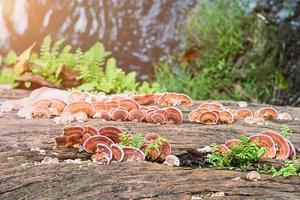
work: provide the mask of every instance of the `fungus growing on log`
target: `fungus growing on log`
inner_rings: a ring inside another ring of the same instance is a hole
[[[108,146],[110,146],[115,143],[112,140],[105,136],[101,135],[94,135],[96,136],[92,136],[87,139],[83,144],[83,146],[84,150],[88,153],[95,153],[97,144],[104,144]]]
[[[74,102],[69,104],[64,108],[63,113],[68,112],[74,114],[82,112],[86,114],[89,118],[90,117],[94,114],[94,110],[93,105],[87,102],[82,101],[80,102]]]
[[[63,101],[59,99],[55,98],[53,99],[51,99],[50,102],[51,102],[50,107],[51,115],[58,115],[62,112],[63,112],[64,109],[67,104]]]
[[[236,119],[241,120],[245,119],[247,117],[253,117],[253,112],[251,110],[247,109],[239,109],[235,111],[234,115]]]
[[[203,103],[197,108],[203,108],[213,110],[222,110],[223,106],[222,104],[215,102],[211,103],[213,102],[209,103]]]
[[[291,116],[292,115],[286,112],[282,112],[284,113],[279,113],[278,118],[280,120],[285,120],[286,121],[293,120],[293,117]]]
[[[296,151],[295,146],[289,141],[291,140],[289,140],[285,138],[285,139],[289,145],[290,153],[288,159],[292,160],[296,158],[297,156],[296,155]]]
[[[160,161],[161,159],[162,161],[166,159],[166,157],[170,155],[172,150],[171,147],[171,146],[167,141],[163,141],[160,146],[159,149],[159,150],[161,153],[159,157],[160,157]]]
[[[130,111],[136,109],[140,109],[140,105],[134,100],[130,99],[125,99],[121,100],[118,102],[120,107],[126,108],[127,111]]]
[[[271,107],[264,107],[262,108],[257,111],[256,110],[255,117],[261,118],[267,120],[274,120],[278,119],[278,114],[277,110]]]
[[[42,105],[48,107],[51,105],[51,101],[47,99],[41,99],[39,100],[38,100],[32,104],[35,106]]]
[[[166,123],[166,119],[165,118],[162,114],[154,112],[151,116],[151,122],[152,122],[158,125],[162,125]]]
[[[44,105],[36,105],[35,107],[34,105],[33,116],[35,118],[49,118],[51,117],[51,113],[48,107]]]
[[[180,164],[180,161],[177,156],[172,155],[168,155],[165,160],[164,163],[165,164],[169,166],[177,166],[177,168]]]
[[[131,121],[137,122],[141,122],[144,118],[145,117],[143,112],[139,109],[132,109],[129,113],[128,119]]]
[[[262,157],[265,158],[274,158],[276,155],[276,148],[274,140],[270,137],[271,136],[260,134],[256,134],[258,135],[253,135],[249,137],[249,142],[253,143],[258,142],[256,143],[260,146],[266,147],[267,151],[264,153]]]
[[[160,96],[157,100],[157,102],[159,105],[168,106],[181,106],[179,105],[187,106],[191,106],[193,103],[192,99],[188,96],[184,94],[180,93],[164,93],[164,94]]]
[[[198,108],[193,110],[189,113],[189,121],[194,122],[198,122],[199,120],[199,115],[204,112],[209,111],[211,110],[204,108]]]
[[[140,149],[144,152],[145,152],[147,160],[154,161],[158,159],[161,153],[160,152],[158,148],[151,148],[148,146],[150,145],[145,143],[141,145]]]
[[[224,154],[228,153],[229,149],[228,146],[224,145],[226,144],[222,144],[218,146],[218,150],[219,152]]]
[[[108,165],[110,162],[110,158],[104,153],[97,153],[93,155],[92,156],[91,158],[93,162],[100,165]]]
[[[234,117],[232,113],[228,111],[222,110],[224,111],[220,111],[218,115],[218,116],[220,123],[225,123],[232,124],[234,121]]]
[[[76,121],[80,122],[84,122],[87,121],[88,117],[86,113],[84,112],[76,112],[78,113],[74,113],[73,115]]]
[[[119,108],[114,108],[116,109],[112,109],[111,114],[111,119],[114,121],[126,121],[128,117],[128,112],[126,110]]]
[[[275,158],[278,159],[283,159],[281,160],[287,159],[290,155],[290,148],[288,143],[286,139],[278,133],[273,131],[264,131],[259,134],[261,134],[270,136],[278,146],[278,148],[277,153]]]
[[[261,174],[260,176],[259,172],[255,171],[252,171],[248,173],[246,177],[246,179],[253,181],[257,181],[262,179]]]
[[[111,113],[109,111],[105,110],[99,110],[98,112],[97,110],[93,116],[93,118],[99,119],[103,121],[109,121],[111,118]]]
[[[113,144],[110,146],[113,156],[113,157],[115,160],[120,162],[123,161],[124,157],[124,152],[122,148],[115,144]]]
[[[218,123],[218,114],[212,111],[204,111],[206,112],[202,112],[199,116],[199,122],[203,124],[212,124],[214,125]]]
[[[111,161],[113,157],[113,154],[111,149],[105,144],[97,144],[96,147],[96,154],[106,154],[106,155],[109,159],[109,161]]]
[[[182,123],[183,119],[183,116],[181,110],[177,109],[179,108],[173,107],[169,107],[164,110],[167,112],[166,122],[172,124],[178,124]]]
[[[154,111],[150,111],[146,113],[145,120],[146,122],[151,123],[152,121],[152,116],[156,113]]]
[[[149,143],[159,138],[160,136],[158,134],[154,133],[147,133],[144,137],[143,143],[144,142],[145,143]]]
[[[143,152],[140,150],[136,148],[132,147],[124,147],[122,148],[124,152],[124,159],[122,160],[127,161],[135,161],[133,160],[139,161],[143,161],[145,160],[145,156]]]
[[[134,100],[141,105],[147,105],[154,104],[160,96],[161,95],[155,94],[145,94],[143,95],[136,95],[132,96],[133,101]]]
[[[123,133],[128,131],[125,131],[115,126],[104,126],[99,129],[99,134],[107,137],[111,139],[114,143],[118,143],[122,142],[120,136]]]

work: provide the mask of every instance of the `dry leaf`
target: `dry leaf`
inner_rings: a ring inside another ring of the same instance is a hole
[[[31,82],[31,87],[30,87],[31,89],[35,88],[44,87],[42,86],[47,87],[54,87],[56,86],[52,84],[47,81],[44,77],[37,75],[24,74],[20,76],[17,79],[18,82],[23,82],[23,83],[27,82]]]
[[[28,63],[28,62],[30,58],[32,48],[35,46],[35,43],[34,43],[27,49],[17,58],[17,62],[14,66],[14,73],[20,75],[18,74],[22,74],[27,71],[28,71],[29,68]]]

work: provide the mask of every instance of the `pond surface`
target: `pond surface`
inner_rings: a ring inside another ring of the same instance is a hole
[[[167,55],[175,48],[179,46],[178,41],[179,35],[175,29],[186,20],[186,8],[192,6],[196,0],[149,0],[145,1],[139,0],[132,0],[128,1],[120,0],[14,0],[0,0],[0,54],[6,54],[8,50],[12,49],[20,53],[34,42],[41,42],[44,37],[49,34],[56,40],[63,38],[67,43],[71,43],[75,47],[80,47],[85,50],[97,41],[103,42],[108,51],[112,52],[114,57],[118,58],[119,66],[128,71],[135,70],[138,74],[139,78],[143,80],[148,79],[152,72],[152,62],[157,60],[162,56]]]

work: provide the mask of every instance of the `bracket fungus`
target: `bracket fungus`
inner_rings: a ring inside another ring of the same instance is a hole
[[[147,133],[144,137],[143,143],[144,142],[145,143],[149,143],[159,138],[160,136],[158,134],[154,133]]]
[[[145,117],[143,112],[139,109],[132,109],[129,113],[128,119],[131,121],[137,122],[141,122],[144,118]]]
[[[97,110],[93,116],[93,118],[99,119],[105,121],[109,121],[111,118],[111,113],[109,111],[105,110],[99,110],[98,112]]]
[[[47,99],[41,99],[36,101],[32,104],[35,106],[41,105],[44,106],[49,107],[51,105],[51,101]]]
[[[279,113],[278,118],[280,120],[285,120],[286,121],[293,120],[293,117],[291,116],[292,115],[286,112],[282,112],[284,113]]]
[[[288,159],[292,160],[296,158],[297,156],[296,155],[296,151],[295,146],[289,141],[291,140],[289,140],[285,138],[285,139],[289,145],[290,149],[290,153]]]
[[[130,111],[134,109],[140,109],[140,105],[134,100],[130,99],[124,99],[122,100],[121,100],[118,102],[120,107],[122,107],[126,108],[126,110]]]
[[[253,117],[253,112],[251,110],[247,109],[239,109],[235,111],[234,115],[236,119],[241,120],[245,119],[247,117]]]
[[[164,163],[165,164],[171,166],[178,166],[176,167],[180,166],[180,161],[177,156],[172,155],[168,155],[165,160]]]
[[[107,154],[103,153],[97,153],[93,155],[92,156],[91,158],[94,163],[101,165],[108,165],[110,163],[110,159]]]
[[[257,181],[262,179],[261,175],[256,171],[252,171],[250,172],[246,175],[246,179],[253,181]]]
[[[205,124],[212,124],[214,125],[218,123],[218,114],[216,112],[210,111],[204,111],[206,112],[202,112],[199,116],[199,122]]]
[[[189,121],[194,122],[199,122],[199,115],[204,112],[209,111],[211,110],[204,108],[199,108],[192,110],[189,114]]]
[[[166,118],[162,114],[154,112],[151,116],[151,122],[152,122],[158,125],[162,125],[166,123]]]
[[[125,110],[120,108],[114,108],[116,109],[112,109],[111,114],[111,119],[114,121],[126,121],[128,117],[128,111]]]
[[[224,111],[220,111],[218,115],[218,116],[220,123],[225,123],[232,124],[234,121],[234,117],[232,113],[228,111],[222,110]]]
[[[160,105],[165,106],[181,106],[179,105],[188,106],[192,106],[193,104],[193,103],[192,99],[188,96],[184,94],[180,93],[164,93],[157,99],[157,103]]]
[[[100,144],[104,144],[108,146],[110,146],[115,143],[112,140],[105,136],[99,135],[94,135],[96,136],[92,136],[87,139],[83,144],[83,146],[84,150],[88,153],[95,153],[97,145]]]
[[[203,103],[197,108],[203,108],[213,110],[222,110],[224,106],[221,104],[217,102],[212,102],[210,103]]]
[[[271,137],[277,145],[278,148],[276,156],[276,159],[280,159],[285,160],[283,159],[288,159],[290,155],[290,147],[286,139],[278,133],[273,131],[264,131],[259,134],[267,135]]]
[[[160,160],[165,160],[167,156],[169,156],[171,154],[171,150],[172,152],[171,146],[167,141],[163,141],[160,146],[159,149],[159,150],[161,153],[159,157],[160,157]]]
[[[51,99],[50,102],[51,102],[50,107],[51,115],[59,115],[63,110],[67,104],[63,101],[59,99],[55,98],[53,99]]]
[[[111,161],[113,157],[113,154],[111,149],[105,144],[97,144],[96,147],[96,154],[105,154],[109,159],[109,161]]]
[[[132,161],[134,160],[139,161],[143,161],[145,160],[145,156],[143,152],[140,150],[136,148],[132,147],[124,147],[122,148],[124,152],[124,159],[122,160],[127,161]]]
[[[183,116],[182,111],[175,107],[169,107],[164,110],[167,112],[166,122],[172,124],[181,124],[183,121]]]
[[[115,126],[104,126],[99,129],[99,134],[105,136],[109,138],[115,143],[120,143],[121,141],[120,135],[125,132],[129,133],[127,132],[129,131],[123,130]]]
[[[64,108],[63,113],[68,112],[73,114],[80,113],[80,112],[84,113],[89,117],[91,117],[94,113],[95,112],[94,109],[93,105],[89,103],[84,101],[79,101],[81,102],[74,102],[69,104]]]
[[[113,156],[114,160],[119,161],[119,162],[123,161],[124,157],[124,152],[122,148],[115,144],[113,144],[110,146]]]
[[[261,118],[267,120],[274,120],[278,119],[278,111],[275,109],[271,107],[264,107],[260,109],[256,111],[257,112],[253,115],[256,117]]]
[[[149,144],[145,143],[141,145],[140,150],[143,150],[141,151],[145,152],[146,155],[146,159],[152,161],[154,161],[158,159],[161,153],[160,152],[158,148],[151,148],[150,149]]]
[[[258,135],[253,135],[249,137],[249,142],[257,142],[259,145],[267,148],[267,150],[262,157],[265,158],[274,158],[276,155],[276,148],[274,140],[270,137],[271,136],[260,134],[256,134]]]
[[[228,153],[229,149],[228,146],[224,145],[226,144],[222,144],[218,146],[218,150],[219,152],[224,154]]]
[[[153,94],[146,94],[144,95],[136,95],[132,96],[132,99],[139,103],[141,105],[147,105],[154,104],[160,96],[161,95]]]
[[[36,105],[35,107],[34,105],[33,116],[35,118],[49,118],[51,117],[51,113],[48,107],[44,105]]]

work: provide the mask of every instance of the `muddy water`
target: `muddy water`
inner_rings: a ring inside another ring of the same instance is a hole
[[[29,0],[0,0],[0,53],[4,54],[10,49],[20,52],[30,45],[35,41],[40,42],[48,33],[55,39],[63,39],[75,47],[88,48],[97,41],[103,42],[105,46],[119,61],[119,66],[123,68],[127,71],[136,70],[140,79],[147,79],[152,71],[152,62],[157,60],[162,56],[169,54],[171,50],[178,46],[178,41],[179,35],[176,30],[176,27],[183,23],[186,17],[186,8],[193,5],[194,0],[125,0]]]

